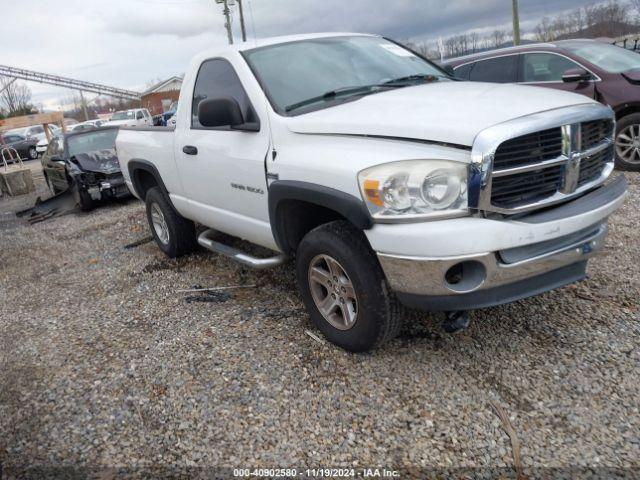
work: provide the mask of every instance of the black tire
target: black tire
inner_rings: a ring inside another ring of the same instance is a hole
[[[621,170],[632,171],[640,171],[640,154],[636,154],[634,162],[627,161],[621,154],[621,146],[620,142],[624,141],[627,144],[626,140],[619,138],[620,134],[628,133],[630,127],[635,129],[634,131],[638,133],[638,137],[640,138],[640,113],[634,113],[624,117],[617,122],[616,129],[616,135],[615,140],[616,146],[615,163],[617,168]]]
[[[38,153],[35,147],[29,147],[27,154],[28,154],[28,158],[31,160],[34,160],[38,158]]]
[[[73,182],[70,189],[77,206],[79,207],[81,211],[88,212],[94,208],[94,202],[90,195],[86,190],[82,188],[75,182]]]
[[[197,246],[196,233],[195,226],[193,222],[181,216],[173,207],[165,195],[159,187],[154,187],[148,190],[145,200],[148,222],[154,238],[158,246],[168,257],[173,258],[187,254],[195,250]],[[161,213],[166,225],[167,233],[167,237],[166,241],[161,239],[152,219],[152,211],[156,206]]]
[[[388,288],[381,268],[363,233],[345,221],[335,221],[318,227],[307,234],[298,246],[296,258],[296,266],[297,280],[303,301],[314,323],[331,342],[351,352],[360,352],[369,350],[395,337],[402,328],[403,309]],[[353,287],[357,301],[357,311],[353,325],[348,329],[338,329],[326,319],[317,307],[312,294],[309,270],[318,257],[325,255],[337,260]]]

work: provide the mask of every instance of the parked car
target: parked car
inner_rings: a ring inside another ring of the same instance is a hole
[[[351,351],[367,350],[394,336],[400,330],[402,306],[446,313],[445,329],[453,332],[469,323],[466,311],[514,301],[584,279],[588,259],[604,248],[608,217],[622,205],[627,191],[624,175],[605,183],[613,169],[613,112],[599,103],[575,94],[514,85],[487,85],[453,80],[441,69],[398,44],[377,36],[328,34],[287,37],[213,49],[196,56],[188,69],[180,95],[176,129],[143,130],[121,129],[116,142],[123,175],[132,192],[145,201],[149,226],[159,248],[170,258],[187,253],[198,244],[251,267],[267,269],[294,258],[299,290],[313,321],[329,340]],[[257,257],[220,241],[216,231],[239,237],[274,251],[269,258]],[[206,228],[197,234],[195,223]]]
[[[69,133],[89,130],[101,127],[105,123],[101,120],[90,120],[83,122],[68,126],[67,129],[67,133]]]
[[[46,152],[49,142],[46,135],[41,139],[40,139],[36,145],[36,150],[39,156]],[[49,124],[50,136],[54,137],[61,134],[61,128],[53,124]]]
[[[114,127],[106,127],[71,133],[64,136],[55,136],[41,160],[45,179],[51,191],[56,194],[70,189],[80,208],[85,211],[92,209],[96,201],[107,198],[122,198],[130,195],[121,173],[115,149],[115,140],[118,129]]]
[[[38,158],[36,146],[39,141],[37,137],[27,137],[24,133],[25,129],[20,129],[16,130],[10,130],[0,135],[0,151],[8,147],[14,149],[21,159],[34,159]],[[11,154],[5,150],[4,157],[8,160]]]
[[[617,124],[615,143],[617,167],[628,170],[640,171],[640,54],[624,48],[592,40],[568,40],[551,43],[529,45],[509,48],[448,60],[443,64],[451,66],[458,78],[475,81],[505,83],[519,83],[563,90],[582,94],[612,107],[615,113]]]
[[[149,126],[153,126],[153,120],[151,115],[147,109],[131,109],[129,110],[119,111],[114,113],[110,120],[103,125],[108,126],[126,126],[130,127]]]

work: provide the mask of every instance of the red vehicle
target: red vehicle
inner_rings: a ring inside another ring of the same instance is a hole
[[[615,137],[616,165],[621,169],[639,171],[640,167],[640,54],[620,47],[592,40],[567,40],[557,42],[506,48],[448,60],[443,63],[447,70],[453,70],[456,77],[466,80],[499,83],[515,83],[552,88],[583,94],[611,107],[615,112],[617,124]]]

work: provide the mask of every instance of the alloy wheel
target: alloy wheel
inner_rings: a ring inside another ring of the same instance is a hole
[[[329,255],[321,254],[313,258],[309,265],[308,279],[311,295],[316,306],[326,321],[339,330],[348,330],[354,326],[357,318],[358,310],[357,299],[354,287],[345,270],[339,262]]]
[[[152,203],[150,207],[152,223],[156,234],[158,238],[163,244],[167,245],[169,242],[169,230],[163,214],[160,208],[157,203]]]
[[[616,152],[619,158],[628,163],[635,164],[640,164],[640,124],[633,124],[628,126],[619,132],[616,138],[615,144]]]

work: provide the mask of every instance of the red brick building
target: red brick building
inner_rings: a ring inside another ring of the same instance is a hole
[[[182,81],[182,77],[174,76],[153,86],[143,93],[141,97],[141,107],[149,110],[152,115],[158,115],[168,110],[170,106],[174,101],[178,101]]]

